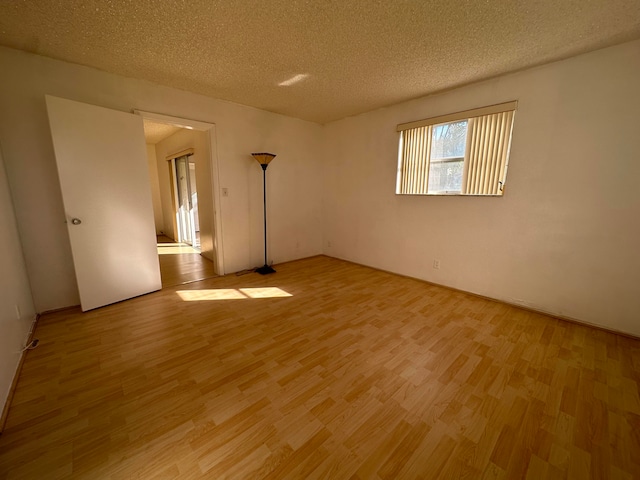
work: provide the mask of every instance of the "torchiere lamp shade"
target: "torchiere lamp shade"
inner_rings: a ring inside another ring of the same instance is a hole
[[[263,152],[262,152],[260,153],[254,153],[250,154],[262,165],[265,166],[269,164],[275,157],[277,155],[269,153]]]

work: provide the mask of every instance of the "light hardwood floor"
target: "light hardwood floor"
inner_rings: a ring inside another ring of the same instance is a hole
[[[448,478],[537,479],[640,478],[640,341],[567,322],[323,256],[277,266],[276,275],[226,276],[172,288],[87,313],[68,311],[42,316],[36,332],[41,346],[28,352],[0,444],[0,477],[31,479],[79,478],[84,479],[224,478],[241,479],[320,478],[337,479]]]
[[[199,252],[188,245],[183,243],[178,243],[168,237],[163,235],[158,237],[158,252],[162,283],[162,288],[174,286],[217,276],[216,275],[213,262],[202,256]]]

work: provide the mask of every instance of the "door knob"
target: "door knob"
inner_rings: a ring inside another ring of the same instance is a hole
[[[78,218],[73,218],[71,221],[72,224],[75,225],[79,225],[83,222]]]

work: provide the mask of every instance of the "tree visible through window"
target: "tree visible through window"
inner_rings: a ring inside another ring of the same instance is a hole
[[[464,121],[454,122],[433,126],[432,132],[428,184],[428,193],[445,192],[461,192],[465,150],[468,121]]]

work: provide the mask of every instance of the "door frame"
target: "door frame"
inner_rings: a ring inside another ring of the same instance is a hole
[[[207,134],[210,154],[209,159],[211,174],[210,182],[212,187],[214,226],[213,224],[214,231],[212,232],[215,254],[217,275],[225,275],[224,262],[223,233],[221,205],[221,191],[219,177],[219,165],[217,151],[216,133],[215,124],[161,114],[134,109],[134,114],[139,115],[144,119],[147,119],[155,122],[203,132]]]

